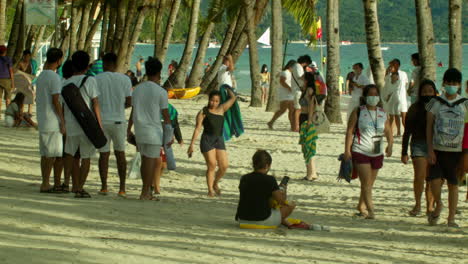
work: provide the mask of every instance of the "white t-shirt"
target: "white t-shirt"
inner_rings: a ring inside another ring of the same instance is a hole
[[[131,83],[130,78],[123,74],[114,72],[104,72],[99,74],[95,78],[97,83],[97,87],[99,95],[99,102],[101,113],[102,122],[105,123],[124,122],[126,120],[125,113],[125,103],[126,97],[130,97],[131,95],[132,84]]]
[[[359,76],[355,75],[353,78],[353,82],[357,83],[359,85],[363,85],[365,86],[370,84],[370,82],[366,75],[363,73],[362,72]],[[363,93],[363,89],[355,86],[353,88],[352,94],[352,98],[356,100],[359,100]]]
[[[288,88],[284,87],[282,85],[278,87],[278,99],[280,102],[283,101],[292,101],[294,98],[294,88],[291,92]],[[292,77],[292,73],[288,70],[284,70],[281,74],[281,76],[285,78],[285,83],[289,85],[291,88]]]
[[[303,87],[303,82],[302,78],[304,74],[304,70],[302,66],[298,63],[295,63],[293,66],[291,71],[292,75],[291,74],[292,80],[291,78],[292,89],[295,91],[301,91]]]
[[[373,111],[369,111],[365,106],[361,106],[358,123],[359,132],[354,138],[352,147],[352,151],[366,155],[366,156],[375,157],[383,155],[384,151],[384,145],[383,145],[385,125],[387,119],[387,115],[383,109],[379,108]],[[376,145],[378,145],[378,141],[380,144],[380,148],[378,152],[374,152]]]
[[[66,103],[62,99],[64,106],[64,111],[65,125],[67,136],[80,136],[85,134],[81,127],[68,107]],[[92,99],[97,98],[99,95],[97,88],[97,84],[94,77],[89,77],[80,89],[80,92],[85,102],[92,112],[93,111],[92,106]],[[64,81],[63,85],[64,87],[70,83],[74,83],[79,88],[85,75],[76,75]]]
[[[407,112],[408,108],[407,99],[407,93],[409,86],[409,79],[407,74],[406,73],[406,72],[400,70],[398,71],[400,83],[400,96],[401,108],[401,112]]]
[[[232,77],[232,73],[229,71],[227,66],[223,64],[218,71],[217,78],[219,87],[220,85],[226,84],[230,86],[231,87],[233,87]]]
[[[60,132],[60,120],[56,113],[54,109],[52,98],[53,95],[60,94],[62,89],[62,82],[58,74],[51,70],[43,70],[37,79],[36,84],[37,88],[36,95],[36,109],[38,125],[39,132]]]
[[[132,96],[133,112],[133,118],[136,140],[138,144],[142,144],[163,145],[163,129],[161,119],[161,111],[168,108],[168,99],[167,92],[162,87],[151,81],[146,81],[137,86],[134,91]]]

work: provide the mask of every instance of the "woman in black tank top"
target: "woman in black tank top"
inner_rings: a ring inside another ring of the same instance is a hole
[[[223,136],[224,114],[235,102],[237,98],[231,89],[227,89],[229,98],[225,103],[221,104],[221,95],[219,91],[214,91],[209,94],[209,99],[208,106],[203,108],[197,115],[195,128],[191,142],[187,153],[190,159],[194,151],[194,145],[203,125],[203,131],[200,143],[200,148],[206,162],[207,168],[206,174],[207,180],[208,194],[209,198],[222,193],[218,185],[219,181],[224,175],[228,167],[228,160]],[[216,166],[219,169],[216,171]]]

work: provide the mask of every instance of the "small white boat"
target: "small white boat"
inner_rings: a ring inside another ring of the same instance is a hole
[[[215,42],[210,42],[208,46],[208,48],[220,48],[221,46],[219,43]]]
[[[379,48],[383,51],[386,51],[390,49],[390,47],[381,47]]]
[[[341,41],[341,45],[343,46],[347,46],[352,45],[352,42],[350,41]]]
[[[259,46],[262,48],[271,48],[270,35],[270,28],[267,28],[267,29],[261,36],[257,41],[258,43],[263,44]]]

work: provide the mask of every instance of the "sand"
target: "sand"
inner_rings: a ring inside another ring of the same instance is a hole
[[[359,193],[359,183],[354,180],[351,184],[336,181],[339,164],[336,157],[343,151],[344,125],[332,125],[332,133],[319,135],[317,163],[320,181],[306,182],[300,180],[306,174],[298,140],[298,134],[287,131],[287,119],[284,115],[275,125],[275,130],[270,131],[265,124],[273,114],[242,104],[246,134],[227,143],[230,163],[230,169],[221,184],[223,197],[211,199],[206,197],[205,165],[201,152],[196,152],[191,160],[185,154],[192,135],[196,112],[206,104],[206,99],[202,97],[191,101],[172,101],[179,111],[185,146],[174,146],[179,168],[163,176],[161,202],[138,200],[141,180],[128,180],[127,189],[128,199],[117,198],[118,182],[115,159],[111,158],[109,177],[111,195],[97,196],[100,185],[96,156],[92,161],[92,166],[86,187],[93,197],[86,200],[75,199],[72,194],[39,194],[40,174],[37,131],[29,129],[11,129],[0,126],[0,257],[0,263],[392,263],[468,263],[466,252],[468,237],[467,205],[464,201],[465,189],[461,187],[459,224],[463,228],[451,231],[445,226],[447,210],[442,213],[440,225],[433,227],[428,226],[425,217],[408,217],[407,213],[413,205],[412,180],[412,166],[400,164],[401,139],[396,139],[393,157],[386,160],[377,180],[374,193],[377,221],[352,218]],[[272,173],[279,179],[286,174],[292,178],[289,185],[290,199],[295,200],[299,206],[293,216],[307,221],[331,226],[331,232],[280,229],[274,230],[241,230],[235,225],[234,216],[238,199],[238,183],[241,175],[250,172],[252,154],[259,148],[267,149],[273,156]],[[127,161],[135,155],[134,146],[128,146]],[[444,199],[448,196],[445,188]]]

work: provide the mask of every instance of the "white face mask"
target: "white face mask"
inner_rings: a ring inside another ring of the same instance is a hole
[[[378,96],[367,96],[366,99],[366,103],[371,106],[377,106],[380,101],[380,97]]]

